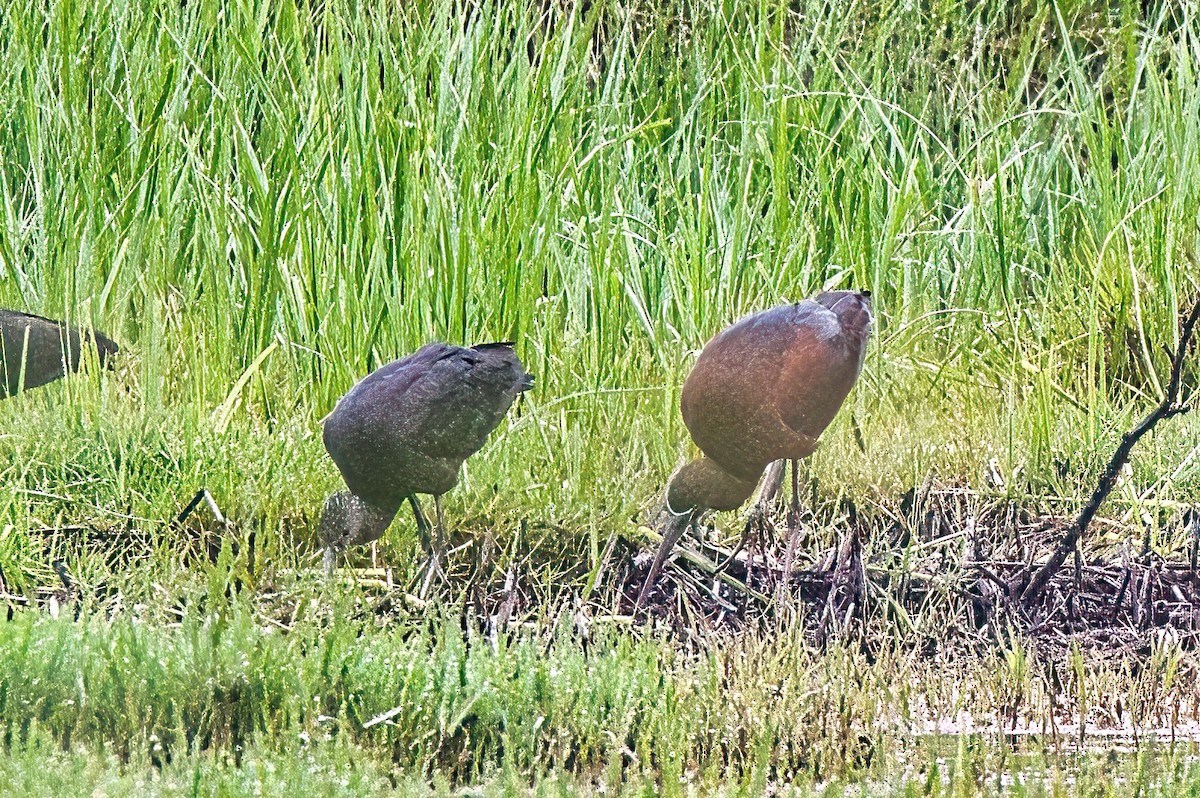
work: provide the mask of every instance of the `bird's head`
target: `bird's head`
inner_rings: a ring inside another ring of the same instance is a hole
[[[89,331],[88,335],[91,340],[91,343],[95,345],[99,364],[108,368],[114,368],[113,358],[119,351],[119,347],[113,340],[98,332],[93,331]]]
[[[729,473],[708,457],[701,456],[687,463],[673,474],[667,487],[667,504],[672,513],[681,514],[693,509],[706,510],[733,510],[741,506],[755,490],[758,479],[744,480]]]
[[[844,290],[822,292],[814,299],[818,304],[826,308],[837,316],[842,333],[851,344],[861,351],[865,348],[866,341],[870,337],[873,321],[871,295],[870,291]]]
[[[369,543],[379,538],[387,529],[395,515],[395,510],[389,512],[375,506],[346,490],[332,494],[326,501],[318,529],[320,543],[325,548],[327,564],[331,563],[333,555],[351,546]]]

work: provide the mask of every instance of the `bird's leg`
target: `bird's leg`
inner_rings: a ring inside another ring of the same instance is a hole
[[[792,477],[792,496],[787,521],[789,535],[800,529],[800,524],[799,478],[798,474],[799,460],[791,460],[792,469],[791,473]]]
[[[673,549],[676,543],[685,530],[692,525],[699,513],[693,510],[679,515],[673,513],[663,533],[663,539],[653,561],[645,583],[639,594],[635,604],[634,615],[639,612],[661,570],[666,557]]]
[[[406,497],[413,511],[420,538],[420,543],[423,551],[427,554],[431,551],[431,540],[430,536],[431,526],[428,520],[424,515],[415,494],[411,494]]]
[[[435,560],[439,571],[443,571],[443,562],[448,568],[448,555],[446,543],[446,536],[442,498],[441,494],[434,497],[436,520],[434,544],[435,548]]]
[[[798,470],[799,460],[791,459],[792,469],[792,497],[787,517],[788,540],[783,565],[782,575],[777,588],[777,604],[781,601],[786,587],[790,583],[796,548],[801,528],[800,520],[799,483]]]
[[[419,535],[421,547],[426,556],[422,586],[419,592],[419,597],[424,598],[428,591],[434,572],[438,568],[436,556],[433,549],[431,538],[431,532],[432,526],[421,510],[420,506],[415,494],[410,494],[407,498],[412,508]]]

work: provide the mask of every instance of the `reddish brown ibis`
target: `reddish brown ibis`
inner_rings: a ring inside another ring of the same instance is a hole
[[[752,314],[720,332],[704,346],[681,391],[681,410],[686,427],[702,454],[674,473],[667,488],[667,508],[672,516],[636,604],[641,608],[668,555],[683,532],[707,511],[737,509],[752,495],[766,467],[777,459],[793,461],[793,517],[798,516],[795,470],[798,461],[812,454],[823,431],[836,415],[860,373],[872,322],[869,292],[827,291],[817,297]]]
[[[385,533],[405,499],[411,504],[432,575],[445,555],[442,496],[456,484],[463,461],[480,449],[520,393],[534,384],[509,343],[490,343],[467,348],[434,342],[371,373],[344,395],[324,423],[323,442],[350,490],[333,494],[326,502],[319,528],[327,570],[332,570],[335,554],[348,546],[370,543]],[[431,547],[430,526],[417,501],[416,493],[433,494],[436,508],[436,543]]]
[[[44,385],[79,369],[84,344],[96,350],[98,363],[111,367],[111,357],[118,352],[118,345],[102,334],[89,330],[81,330],[50,319],[17,311],[0,309],[0,398],[10,397],[22,390]]]

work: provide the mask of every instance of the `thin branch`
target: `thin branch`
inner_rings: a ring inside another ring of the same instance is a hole
[[[201,503],[205,503],[218,524],[228,527],[229,523],[212,496],[208,489],[202,488],[196,493],[188,504],[177,516],[175,520],[175,524],[181,524],[198,508]]]
[[[1172,358],[1170,378],[1166,392],[1160,404],[1135,427],[1123,435],[1120,443],[1101,476],[1097,487],[1047,561],[1036,572],[1022,591],[1019,584],[1029,573],[1025,572],[1015,581],[1013,593],[1019,594],[1023,603],[1028,605],[1039,596],[1049,581],[1076,548],[1103,502],[1112,491],[1121,470],[1128,461],[1133,448],[1140,439],[1162,420],[1187,412],[1188,408],[1178,403],[1183,362],[1200,316],[1200,298],[1196,299],[1184,320],[1177,347]]]

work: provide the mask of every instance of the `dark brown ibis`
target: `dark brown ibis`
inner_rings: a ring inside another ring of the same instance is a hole
[[[78,370],[84,345],[95,348],[99,364],[112,367],[111,357],[118,352],[118,345],[104,335],[91,330],[82,330],[51,319],[12,310],[0,309],[0,398],[10,397],[22,390],[41,386]]]
[[[326,502],[319,529],[327,570],[332,570],[335,554],[349,546],[369,543],[381,537],[406,499],[412,506],[431,575],[445,557],[444,526],[441,496],[456,484],[463,461],[480,449],[518,396],[534,384],[509,343],[491,343],[465,348],[443,343],[432,343],[371,373],[344,395],[324,423],[323,442],[350,490],[333,494]],[[436,542],[431,546],[429,523],[420,510],[416,494],[433,494],[436,508]]]
[[[681,410],[686,427],[702,454],[674,473],[667,487],[667,507],[671,516],[637,604],[640,609],[676,541],[691,524],[708,511],[737,509],[752,495],[766,467],[779,459],[793,461],[793,519],[798,515],[795,473],[796,463],[816,450],[818,439],[843,404],[861,370],[872,323],[869,292],[828,290],[817,297],[751,314],[720,332],[704,346],[681,391]]]

